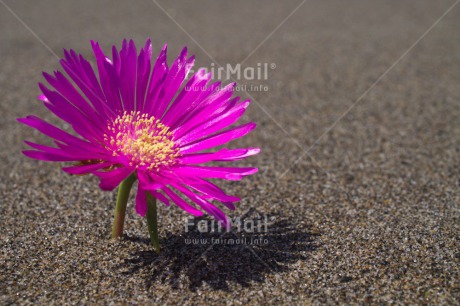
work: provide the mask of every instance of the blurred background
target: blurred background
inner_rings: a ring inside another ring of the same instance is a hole
[[[0,301],[5,304],[83,302],[217,304],[383,303],[387,302],[456,304],[460,297],[459,191],[460,97],[460,5],[454,0],[423,1],[303,0],[269,1],[42,1],[0,0],[0,173],[1,210]],[[184,233],[185,213],[176,207],[159,207],[163,253],[158,257],[150,251],[144,221],[130,209],[123,241],[108,240],[115,194],[99,191],[94,178],[67,176],[57,166],[23,158],[23,140],[48,141],[35,132],[18,124],[15,119],[32,113],[50,121],[58,122],[36,99],[42,71],[57,70],[63,48],[77,50],[93,63],[90,40],[98,40],[106,52],[126,38],[141,46],[148,36],[153,40],[154,58],[166,42],[170,64],[184,46],[197,57],[196,67],[240,66],[244,68],[267,64],[267,79],[238,78],[238,84],[250,86],[236,94],[254,101],[242,121],[255,121],[259,128],[233,146],[261,146],[262,154],[239,164],[259,166],[258,175],[232,184],[220,184],[225,190],[244,198],[232,216],[270,216],[267,246],[227,246],[185,245],[184,239],[201,235]]]

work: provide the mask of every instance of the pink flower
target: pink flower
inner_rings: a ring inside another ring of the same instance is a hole
[[[17,119],[22,123],[31,127],[52,138],[56,146],[52,147],[25,141],[33,150],[22,151],[26,156],[40,160],[56,162],[77,162],[71,166],[67,166],[62,169],[71,174],[93,174],[100,178],[100,189],[112,190],[134,173],[139,182],[136,200],[136,211],[143,217],[147,212],[146,192],[167,205],[172,202],[192,215],[200,216],[204,210],[228,227],[228,222],[224,213],[210,201],[215,200],[233,210],[239,198],[227,194],[207,179],[239,180],[243,177],[257,172],[257,168],[203,166],[202,164],[213,161],[236,161],[258,153],[258,148],[221,149],[216,152],[200,152],[219,146],[246,135],[257,126],[252,122],[226,129],[240,118],[250,104],[250,100],[240,101],[239,97],[232,98],[234,83],[221,88],[219,82],[211,83],[211,74],[202,69],[193,75],[184,87],[183,83],[194,62],[194,56],[187,57],[187,51],[185,47],[170,68],[167,63],[165,46],[152,66],[152,46],[149,39],[138,54],[134,42],[124,40],[120,51],[113,47],[111,60],[105,55],[97,42],[91,42],[97,65],[97,75],[86,59],[72,50],[64,51],[65,57],[60,62],[68,77],[57,70],[53,75],[44,73],[45,78],[52,88],[39,84],[42,94],[38,97],[50,111],[70,125],[77,135],[71,134],[35,116]],[[185,201],[179,194],[183,195],[190,201]]]

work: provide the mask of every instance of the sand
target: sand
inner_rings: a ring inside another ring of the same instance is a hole
[[[218,305],[263,304],[458,304],[460,300],[459,182],[460,172],[460,30],[460,5],[454,8],[401,59],[397,61],[455,1],[307,1],[278,28],[279,24],[302,2],[298,1],[230,1],[159,2],[164,11],[151,1],[91,1],[4,1],[35,35],[0,3],[0,177],[1,207],[0,304],[214,304]],[[219,183],[228,192],[243,197],[236,211],[225,210],[232,218],[267,222],[266,232],[201,233],[195,228],[185,232],[187,214],[176,207],[159,206],[161,255],[151,251],[145,220],[136,215],[130,201],[123,239],[109,239],[116,193],[99,191],[95,177],[73,177],[60,172],[60,165],[30,160],[20,154],[25,139],[49,144],[48,139],[17,123],[14,119],[31,113],[60,124],[36,99],[41,72],[59,69],[53,52],[62,57],[62,48],[72,48],[90,57],[90,39],[99,40],[106,51],[123,38],[133,38],[139,45],[151,36],[157,53],[163,43],[168,42],[170,62],[185,44],[197,57],[197,67],[210,67],[213,60],[224,66],[244,62],[242,67],[256,67],[259,62],[269,64],[267,80],[240,80],[241,84],[267,87],[267,91],[239,92],[254,101],[242,121],[255,121],[259,128],[231,146],[261,146],[263,153],[238,164],[258,166],[261,172],[240,182]],[[228,240],[214,245],[195,243],[188,239],[220,239]],[[228,243],[238,237],[263,242],[257,245]],[[189,33],[191,39],[168,15]]]

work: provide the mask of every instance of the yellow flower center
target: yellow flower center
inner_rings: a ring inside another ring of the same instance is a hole
[[[159,120],[152,116],[138,112],[129,112],[125,112],[108,125],[108,133],[104,135],[104,138],[107,148],[113,152],[113,156],[122,156],[127,158],[130,166],[140,167],[144,167],[149,170],[157,170],[162,166],[170,166],[176,164],[176,158],[180,153],[173,140],[173,136],[168,127],[163,124]]]

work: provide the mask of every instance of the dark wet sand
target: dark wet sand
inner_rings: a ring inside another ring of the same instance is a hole
[[[72,177],[61,172],[58,164],[45,164],[21,156],[22,139],[48,143],[47,139],[15,122],[15,118],[32,113],[58,123],[36,99],[41,72],[58,68],[57,59],[0,3],[0,181],[1,203],[0,304],[8,304],[226,304],[387,304],[458,304],[460,299],[459,183],[460,165],[460,5],[450,12],[327,133],[323,134],[455,1],[329,1],[309,0],[245,61],[243,66],[253,67],[260,63],[276,63],[276,68],[268,71],[268,80],[241,82],[269,87],[267,92],[249,92],[255,101],[243,119],[257,122],[259,128],[233,146],[261,146],[264,153],[239,164],[259,166],[260,173],[243,181],[220,185],[227,191],[244,197],[232,217],[245,216],[248,221],[268,215],[268,233],[245,234],[247,239],[266,238],[267,244],[252,246],[187,244],[185,238],[217,238],[218,234],[185,233],[185,214],[177,207],[160,207],[162,255],[151,252],[145,221],[136,215],[130,203],[125,238],[115,241],[109,240],[115,194],[99,191],[95,177]],[[4,1],[59,57],[63,48],[73,48],[87,56],[91,55],[89,39],[99,40],[106,50],[126,36],[141,44],[150,35],[158,52],[162,44],[168,41],[170,61],[185,44],[198,56],[197,65],[209,67],[212,59],[151,1],[38,1]],[[195,2],[161,1],[163,8],[221,65],[240,63],[301,1],[199,1]],[[296,159],[312,146],[307,155],[296,163],[284,177],[279,177]],[[235,238],[230,233],[222,238]]]

